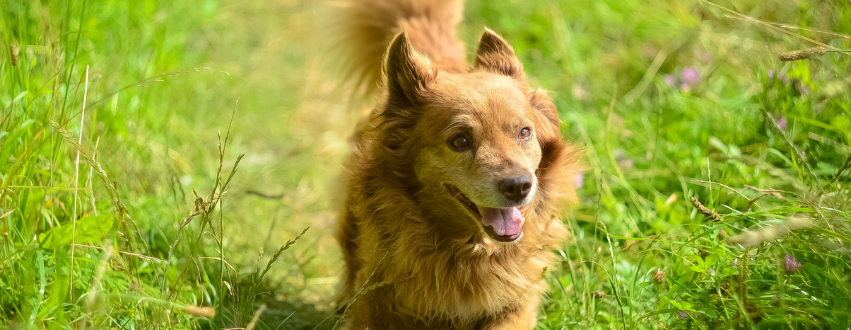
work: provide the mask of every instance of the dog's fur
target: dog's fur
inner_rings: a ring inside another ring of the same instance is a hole
[[[354,151],[345,173],[346,200],[338,235],[346,264],[340,291],[340,308],[348,307],[346,329],[532,329],[535,323],[540,292],[546,288],[541,273],[555,259],[550,248],[558,248],[566,230],[556,217],[564,201],[575,199],[573,183],[579,152],[561,139],[557,110],[545,91],[529,87],[522,66],[505,40],[488,29],[482,35],[472,69],[466,63],[463,44],[456,37],[456,27],[462,16],[461,0],[350,0],[344,7],[339,20],[352,74],[365,83],[380,81],[381,99],[369,120],[356,135]],[[492,208],[518,207],[525,219],[519,241],[503,244],[487,234],[480,218],[464,205],[464,200]],[[497,180],[525,174],[532,179],[532,192],[521,203],[508,203],[497,190]],[[472,149],[458,150],[451,146],[461,133],[474,142]],[[531,128],[531,137],[521,139],[517,133],[524,127]]]

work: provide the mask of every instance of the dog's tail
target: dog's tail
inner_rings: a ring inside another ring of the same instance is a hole
[[[346,78],[353,81],[357,88],[365,88],[368,93],[376,90],[380,81],[382,60],[385,50],[394,37],[401,31],[406,31],[413,48],[428,57],[438,69],[451,72],[465,72],[467,68],[463,43],[457,38],[456,27],[463,17],[463,0],[341,0],[335,30],[338,37],[346,72]]]

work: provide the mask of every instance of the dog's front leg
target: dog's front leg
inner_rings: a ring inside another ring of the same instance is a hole
[[[431,324],[423,324],[416,320],[394,311],[393,306],[394,303],[392,291],[387,287],[381,287],[365,293],[357,297],[357,301],[351,306],[351,310],[347,313],[350,317],[344,330],[436,330],[448,329],[448,327]]]
[[[539,303],[539,299],[536,297],[529,302],[524,308],[520,308],[505,312],[486,322],[481,326],[480,330],[520,330],[533,329],[536,323],[537,317],[537,312]]]

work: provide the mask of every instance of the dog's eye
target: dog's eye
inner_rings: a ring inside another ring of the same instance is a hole
[[[454,150],[460,152],[465,151],[471,148],[473,144],[471,139],[466,136],[462,134],[455,137],[450,141],[450,144]]]
[[[521,130],[518,135],[518,139],[525,140],[531,137],[532,133],[531,129],[527,127],[526,127],[522,129]]]

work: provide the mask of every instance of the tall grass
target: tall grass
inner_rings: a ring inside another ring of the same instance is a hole
[[[257,264],[231,265],[228,260],[227,207],[229,188],[242,156],[228,148],[236,134],[229,125],[240,109],[229,110],[242,90],[210,98],[205,84],[219,84],[224,89],[236,83],[222,70],[206,68],[193,69],[206,53],[189,50],[197,40],[187,28],[209,22],[215,10],[195,3],[120,2],[106,1],[52,2],[8,1],[0,9],[3,54],[0,69],[2,78],[0,122],[0,215],[0,326],[15,328],[164,328],[230,327],[249,323],[255,308],[254,302],[264,283]],[[282,249],[266,267],[266,272],[286,249]],[[217,136],[208,134],[218,128],[225,131]]]
[[[357,116],[334,86],[338,77],[320,62],[324,3],[292,0],[251,2],[196,0],[175,2],[90,0],[59,2],[6,1],[0,8],[0,311],[0,328],[181,328],[331,329],[337,320],[329,301],[342,263],[331,233],[335,227],[336,175],[348,149],[346,138]],[[851,3],[844,1],[720,1],[604,0],[586,3],[561,1],[469,1],[462,36],[470,45],[487,25],[512,42],[533,84],[553,91],[567,137],[585,147],[590,170],[576,180],[582,183],[580,205],[563,215],[572,235],[559,252],[562,263],[544,275],[551,288],[542,307],[538,329],[635,328],[845,328],[851,321],[851,204],[851,104],[849,70],[851,63]],[[825,53],[806,50],[824,46]]]
[[[849,170],[851,131],[848,69],[851,59],[845,52],[836,52],[788,63],[782,53],[816,46],[811,40],[842,50],[849,49],[849,4],[840,2],[755,4],[749,3],[599,1],[588,5],[543,2],[523,7],[483,3],[468,9],[481,12],[485,24],[502,26],[505,37],[515,43],[531,77],[536,77],[542,86],[555,89],[566,133],[587,146],[590,171],[585,173],[580,206],[564,219],[573,234],[562,252],[562,267],[546,276],[553,289],[539,327],[547,329],[574,328],[845,328],[850,322],[851,284],[849,280]],[[787,232],[797,218],[812,222],[811,226]],[[785,26],[759,22],[746,15],[789,24]],[[536,35],[535,28],[553,30]]]

